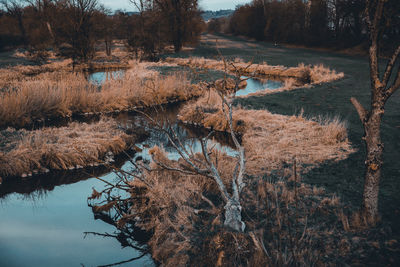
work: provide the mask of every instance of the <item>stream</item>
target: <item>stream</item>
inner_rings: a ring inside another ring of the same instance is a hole
[[[112,183],[117,181],[117,176],[106,168],[101,167],[94,170],[52,173],[0,185],[0,266],[16,267],[27,266],[100,266],[128,260],[141,255],[135,248],[127,246],[117,238],[88,234],[87,232],[112,235],[119,233],[114,225],[108,223],[103,219],[96,217],[87,203],[87,198],[91,195],[93,187],[100,192],[106,185],[95,176]],[[142,142],[136,144],[140,151],[133,155],[133,160],[140,158],[150,160],[148,149],[154,145],[163,146],[170,159],[179,159],[179,155],[174,149],[164,133],[151,127],[143,116],[136,114],[122,113],[116,119],[122,124],[130,126],[132,130],[143,127],[150,136]],[[180,107],[176,105],[168,107],[167,111],[151,112],[151,117],[160,123],[165,125],[168,121],[185,146],[190,147],[196,152],[201,151],[201,146],[197,138],[205,136],[207,132],[198,128],[185,127],[176,121],[176,115]],[[218,149],[224,149],[229,155],[236,156],[236,151],[232,147],[230,139],[224,135],[220,135],[213,141]],[[123,71],[110,72],[99,72],[90,75],[88,79],[99,85],[110,77],[123,77]],[[147,254],[134,261],[128,262],[125,266],[156,266],[151,257]],[[242,89],[240,95],[266,87],[263,83],[250,79],[247,85],[255,87]],[[116,165],[120,165],[124,169],[132,168],[131,163],[125,159],[116,160]],[[134,240],[135,245],[141,246],[144,240]]]
[[[272,90],[277,89],[283,86],[283,85],[282,81],[263,79],[261,79],[249,78],[245,76],[240,77],[243,79],[247,79],[247,84],[245,88],[237,91],[235,95],[236,96],[245,96],[259,91],[268,90]]]

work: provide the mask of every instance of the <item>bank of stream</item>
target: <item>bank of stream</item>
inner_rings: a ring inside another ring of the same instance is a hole
[[[126,245],[117,235],[112,237],[117,230],[114,225],[108,223],[94,214],[87,203],[87,198],[92,194],[92,187],[101,190],[106,185],[95,176],[112,183],[117,181],[117,177],[108,167],[103,167],[62,172],[58,172],[21,179],[11,179],[0,186],[0,266],[94,266],[111,264],[141,256],[142,252]],[[149,125],[145,117],[136,113],[121,113],[115,118],[124,128],[139,129],[148,133],[148,137],[135,145],[136,152],[132,151],[132,160],[149,160],[148,149],[154,145],[163,146],[172,160],[180,157],[174,150],[165,134]],[[179,137],[187,147],[191,146],[196,151],[200,151],[200,144],[196,138],[206,136],[202,129],[188,128],[177,123],[176,116],[180,105],[171,105],[162,109],[149,111],[150,116],[162,125],[172,127]],[[230,146],[230,139],[222,134],[214,141],[218,148],[226,150],[228,154],[234,155],[235,151]],[[151,255],[146,254],[141,258],[129,263],[129,266],[154,266]],[[116,158],[115,166],[128,170],[133,167],[126,157]],[[100,83],[105,80],[104,76],[98,75],[91,78]],[[109,239],[98,236],[93,233],[110,234]],[[133,240],[134,245],[143,246],[143,240]]]

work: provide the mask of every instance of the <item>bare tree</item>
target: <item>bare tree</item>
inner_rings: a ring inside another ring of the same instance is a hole
[[[366,145],[367,153],[365,162],[366,170],[364,187],[362,212],[372,225],[376,224],[378,216],[378,205],[379,183],[381,175],[383,148],[380,131],[381,121],[384,114],[385,104],[390,97],[400,88],[400,82],[399,67],[394,71],[400,52],[400,45],[398,44],[393,54],[387,64],[383,76],[380,76],[378,58],[378,43],[380,35],[382,31],[382,17],[385,0],[367,0],[365,13],[369,31],[370,44],[369,51],[370,78],[371,86],[371,99],[370,110],[365,109],[355,98],[350,98],[357,111],[363,125],[365,134],[363,138]]]
[[[15,0],[0,0],[0,5],[3,6],[8,14],[13,17],[17,20],[18,26],[22,39],[23,44],[26,45],[28,41],[27,38],[26,30],[24,24],[23,18],[24,14],[24,6],[21,1]]]
[[[55,32],[54,31],[55,17],[57,17],[57,1],[55,0],[25,0],[25,1],[28,5],[32,7],[37,16],[36,18],[43,23],[45,29],[47,30],[51,40],[54,47],[56,47],[57,43],[57,37]],[[42,43],[45,43],[45,40],[41,40]]]
[[[242,209],[241,198],[241,194],[246,185],[244,181],[245,171],[245,152],[244,147],[240,144],[239,139],[234,130],[233,119],[233,103],[236,91],[239,90],[239,84],[243,81],[241,72],[237,70],[234,86],[225,79],[223,83],[214,82],[206,85],[210,88],[215,88],[221,98],[221,107],[223,116],[226,118],[230,136],[232,140],[237,153],[234,168],[231,176],[227,173],[222,173],[218,158],[221,156],[220,152],[215,146],[209,145],[209,139],[216,133],[212,129],[206,137],[198,139],[200,146],[200,152],[196,152],[194,148],[181,140],[173,124],[167,119],[164,121],[158,121],[154,116],[143,111],[137,110],[137,112],[143,115],[149,122],[151,126],[158,131],[164,133],[169,143],[181,158],[177,161],[171,160],[166,160],[157,153],[150,153],[152,163],[144,161],[135,162],[130,160],[134,167],[131,171],[127,171],[114,168],[115,173],[119,176],[120,182],[116,185],[112,185],[108,183],[112,188],[130,189],[132,184],[132,178],[136,179],[150,189],[154,186],[158,186],[158,182],[153,185],[154,181],[167,172],[171,172],[174,176],[183,175],[178,180],[183,182],[187,179],[194,179],[201,183],[208,179],[213,181],[213,187],[218,197],[218,205],[200,192],[199,194],[206,205],[212,208],[211,213],[222,216],[216,207],[223,203],[224,217],[224,226],[235,231],[243,232],[245,228],[245,224],[242,219],[241,213]],[[161,113],[157,110],[156,114],[165,113],[160,105]],[[110,189],[105,191],[109,196]],[[106,206],[110,208],[113,204]],[[96,192],[95,196],[99,196]],[[114,200],[110,202],[115,203]]]
[[[162,16],[168,25],[170,38],[174,47],[175,52],[179,52],[182,48],[184,42],[194,38],[198,36],[199,32],[195,25],[197,23],[196,19],[200,20],[198,8],[198,0],[154,0],[154,2],[161,11]]]
[[[94,45],[95,41],[94,36],[94,17],[98,8],[98,0],[66,0],[64,10],[66,13],[64,18],[65,20],[63,33],[68,40],[68,42],[72,45],[73,51],[72,57],[75,63],[78,58],[85,61],[91,58],[94,52]]]
[[[171,127],[168,132],[161,125],[157,127],[165,132],[170,142],[175,149],[186,164],[183,167],[169,166],[162,162],[158,161],[156,157],[152,156],[152,160],[160,167],[166,170],[179,172],[186,175],[200,175],[209,178],[215,182],[219,191],[221,197],[225,204],[224,208],[225,214],[224,226],[239,232],[244,232],[245,225],[241,217],[241,213],[242,207],[240,201],[240,195],[245,185],[244,181],[245,169],[245,152],[244,148],[240,143],[233,127],[233,102],[236,91],[239,90],[239,84],[243,81],[239,73],[235,79],[235,88],[228,93],[226,86],[222,86],[224,90],[219,90],[219,94],[222,100],[222,107],[223,113],[227,120],[229,127],[229,132],[237,152],[237,161],[230,183],[231,192],[228,192],[227,186],[224,184],[223,180],[214,160],[210,157],[215,151],[208,146],[208,141],[215,131],[211,131],[208,136],[199,140],[201,145],[201,158],[197,157],[195,152],[191,149],[187,149],[183,143],[179,139],[175,132]],[[146,182],[146,178],[141,172],[141,176],[134,176]],[[154,124],[158,123],[145,114]],[[210,87],[216,87],[215,84],[209,84]],[[148,171],[151,170],[147,167],[141,166]]]

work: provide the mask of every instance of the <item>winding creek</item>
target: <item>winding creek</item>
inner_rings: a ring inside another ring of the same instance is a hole
[[[113,235],[116,231],[116,227],[96,217],[87,203],[87,198],[91,195],[93,187],[98,191],[105,187],[103,182],[93,177],[97,176],[109,182],[115,182],[117,178],[115,174],[104,168],[92,170],[54,173],[46,176],[33,177],[28,181],[19,181],[15,183],[0,185],[0,266],[100,266],[128,260],[141,255],[135,248],[126,246],[116,238],[108,238],[91,234],[84,234],[87,232]],[[140,150],[133,156],[134,160],[140,158],[149,159],[148,148],[155,145],[163,146],[172,160],[180,157],[174,150],[165,134],[150,127],[143,116],[123,113],[116,118],[119,122],[135,129],[139,127],[145,129],[149,134],[148,138],[136,145]],[[187,128],[175,121],[179,106],[168,107],[168,112],[159,112],[151,115],[159,122],[165,123],[167,117],[175,131],[186,146],[192,146],[194,150],[200,151],[200,145],[196,137],[205,136],[200,129]],[[238,91],[239,95],[243,95],[267,88],[273,89],[281,86],[276,82],[272,81],[265,83],[249,78],[248,85],[245,89]],[[100,85],[109,77],[120,77],[124,76],[124,71],[116,71],[112,73],[106,72],[93,73],[88,79]],[[220,135],[215,141],[217,148],[224,149],[229,155],[235,155],[235,151],[231,148],[229,139]],[[139,259],[128,263],[128,266],[155,266],[150,255],[145,255]],[[123,169],[132,167],[128,161],[124,163],[124,159],[119,159]],[[136,245],[140,245],[140,240],[136,240]]]

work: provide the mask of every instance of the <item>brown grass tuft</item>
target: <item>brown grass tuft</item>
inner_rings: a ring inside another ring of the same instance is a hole
[[[295,158],[302,164],[311,165],[315,166],[327,160],[341,160],[345,158],[354,151],[348,140],[345,124],[338,119],[325,119],[319,118],[307,119],[301,115],[295,116],[288,116],[273,114],[265,110],[247,110],[240,108],[236,108],[233,113],[234,129],[243,135],[242,140],[246,153],[246,168],[249,173],[254,174],[261,174],[274,169],[280,169],[284,163],[290,162]],[[227,122],[221,109],[221,101],[219,96],[215,91],[211,91],[194,102],[189,103],[183,107],[178,118],[185,123],[195,124],[225,132],[229,131]]]
[[[30,176],[33,171],[45,172],[49,169],[60,170],[74,169],[96,164],[106,158],[107,153],[118,154],[127,149],[132,141],[123,131],[119,129],[115,120],[103,120],[93,124],[79,123],[72,123],[65,127],[55,128],[46,128],[34,131],[16,130],[9,128],[0,132],[2,137],[0,155],[0,176],[4,177],[11,176]]]
[[[365,238],[366,232],[347,232],[350,228],[346,217],[343,213],[343,207],[338,198],[325,192],[325,190],[302,183],[297,179],[289,181],[289,176],[296,176],[294,172],[286,175],[281,172],[255,179],[251,177],[246,178],[246,186],[242,196],[243,218],[246,224],[246,232],[242,233],[230,231],[224,228],[221,216],[224,203],[217,191],[215,184],[203,176],[189,175],[176,171],[169,171],[160,167],[153,162],[150,167],[155,171],[145,172],[145,180],[134,179],[129,181],[131,199],[122,203],[100,201],[100,205],[95,210],[107,210],[112,205],[117,214],[124,214],[118,217],[116,224],[124,226],[127,221],[152,233],[148,243],[153,258],[164,266],[191,266],[200,263],[205,266],[318,266],[347,264],[351,265],[368,261],[365,256],[372,246],[379,247],[376,237]],[[221,174],[230,176],[233,170],[230,157],[212,153],[211,158],[219,161],[218,167]],[[183,166],[183,161],[170,161],[162,148],[154,147],[151,151],[156,160],[171,167]],[[103,192],[110,201],[114,199],[108,197],[107,192],[113,192],[106,188]],[[98,198],[99,193],[95,190],[91,198]],[[396,244],[395,240],[388,240],[385,244]]]
[[[39,120],[50,118],[65,117],[82,113],[99,113],[119,111],[186,100],[200,95],[203,89],[198,85],[192,85],[185,75],[179,74],[168,76],[162,76],[155,72],[147,70],[145,65],[136,63],[135,67],[128,71],[123,79],[110,79],[100,88],[87,81],[83,74],[67,73],[68,72],[45,73],[19,81],[14,81],[6,87],[4,91],[0,93],[0,127],[9,126],[23,126]]]
[[[264,90],[249,95],[255,95],[274,93],[311,85],[333,81],[345,77],[343,72],[338,73],[334,70],[332,70],[320,64],[315,66],[305,65],[302,63],[295,67],[273,66],[266,63],[254,64],[247,63],[236,59],[234,65],[227,65],[227,71],[234,73],[237,70],[244,75],[247,75],[251,77],[268,77],[285,78],[285,82],[284,86],[276,90]],[[174,64],[182,66],[187,66],[193,68],[212,69],[225,71],[225,66],[223,61],[203,58],[166,58],[166,64]],[[248,95],[241,97],[248,97]]]

